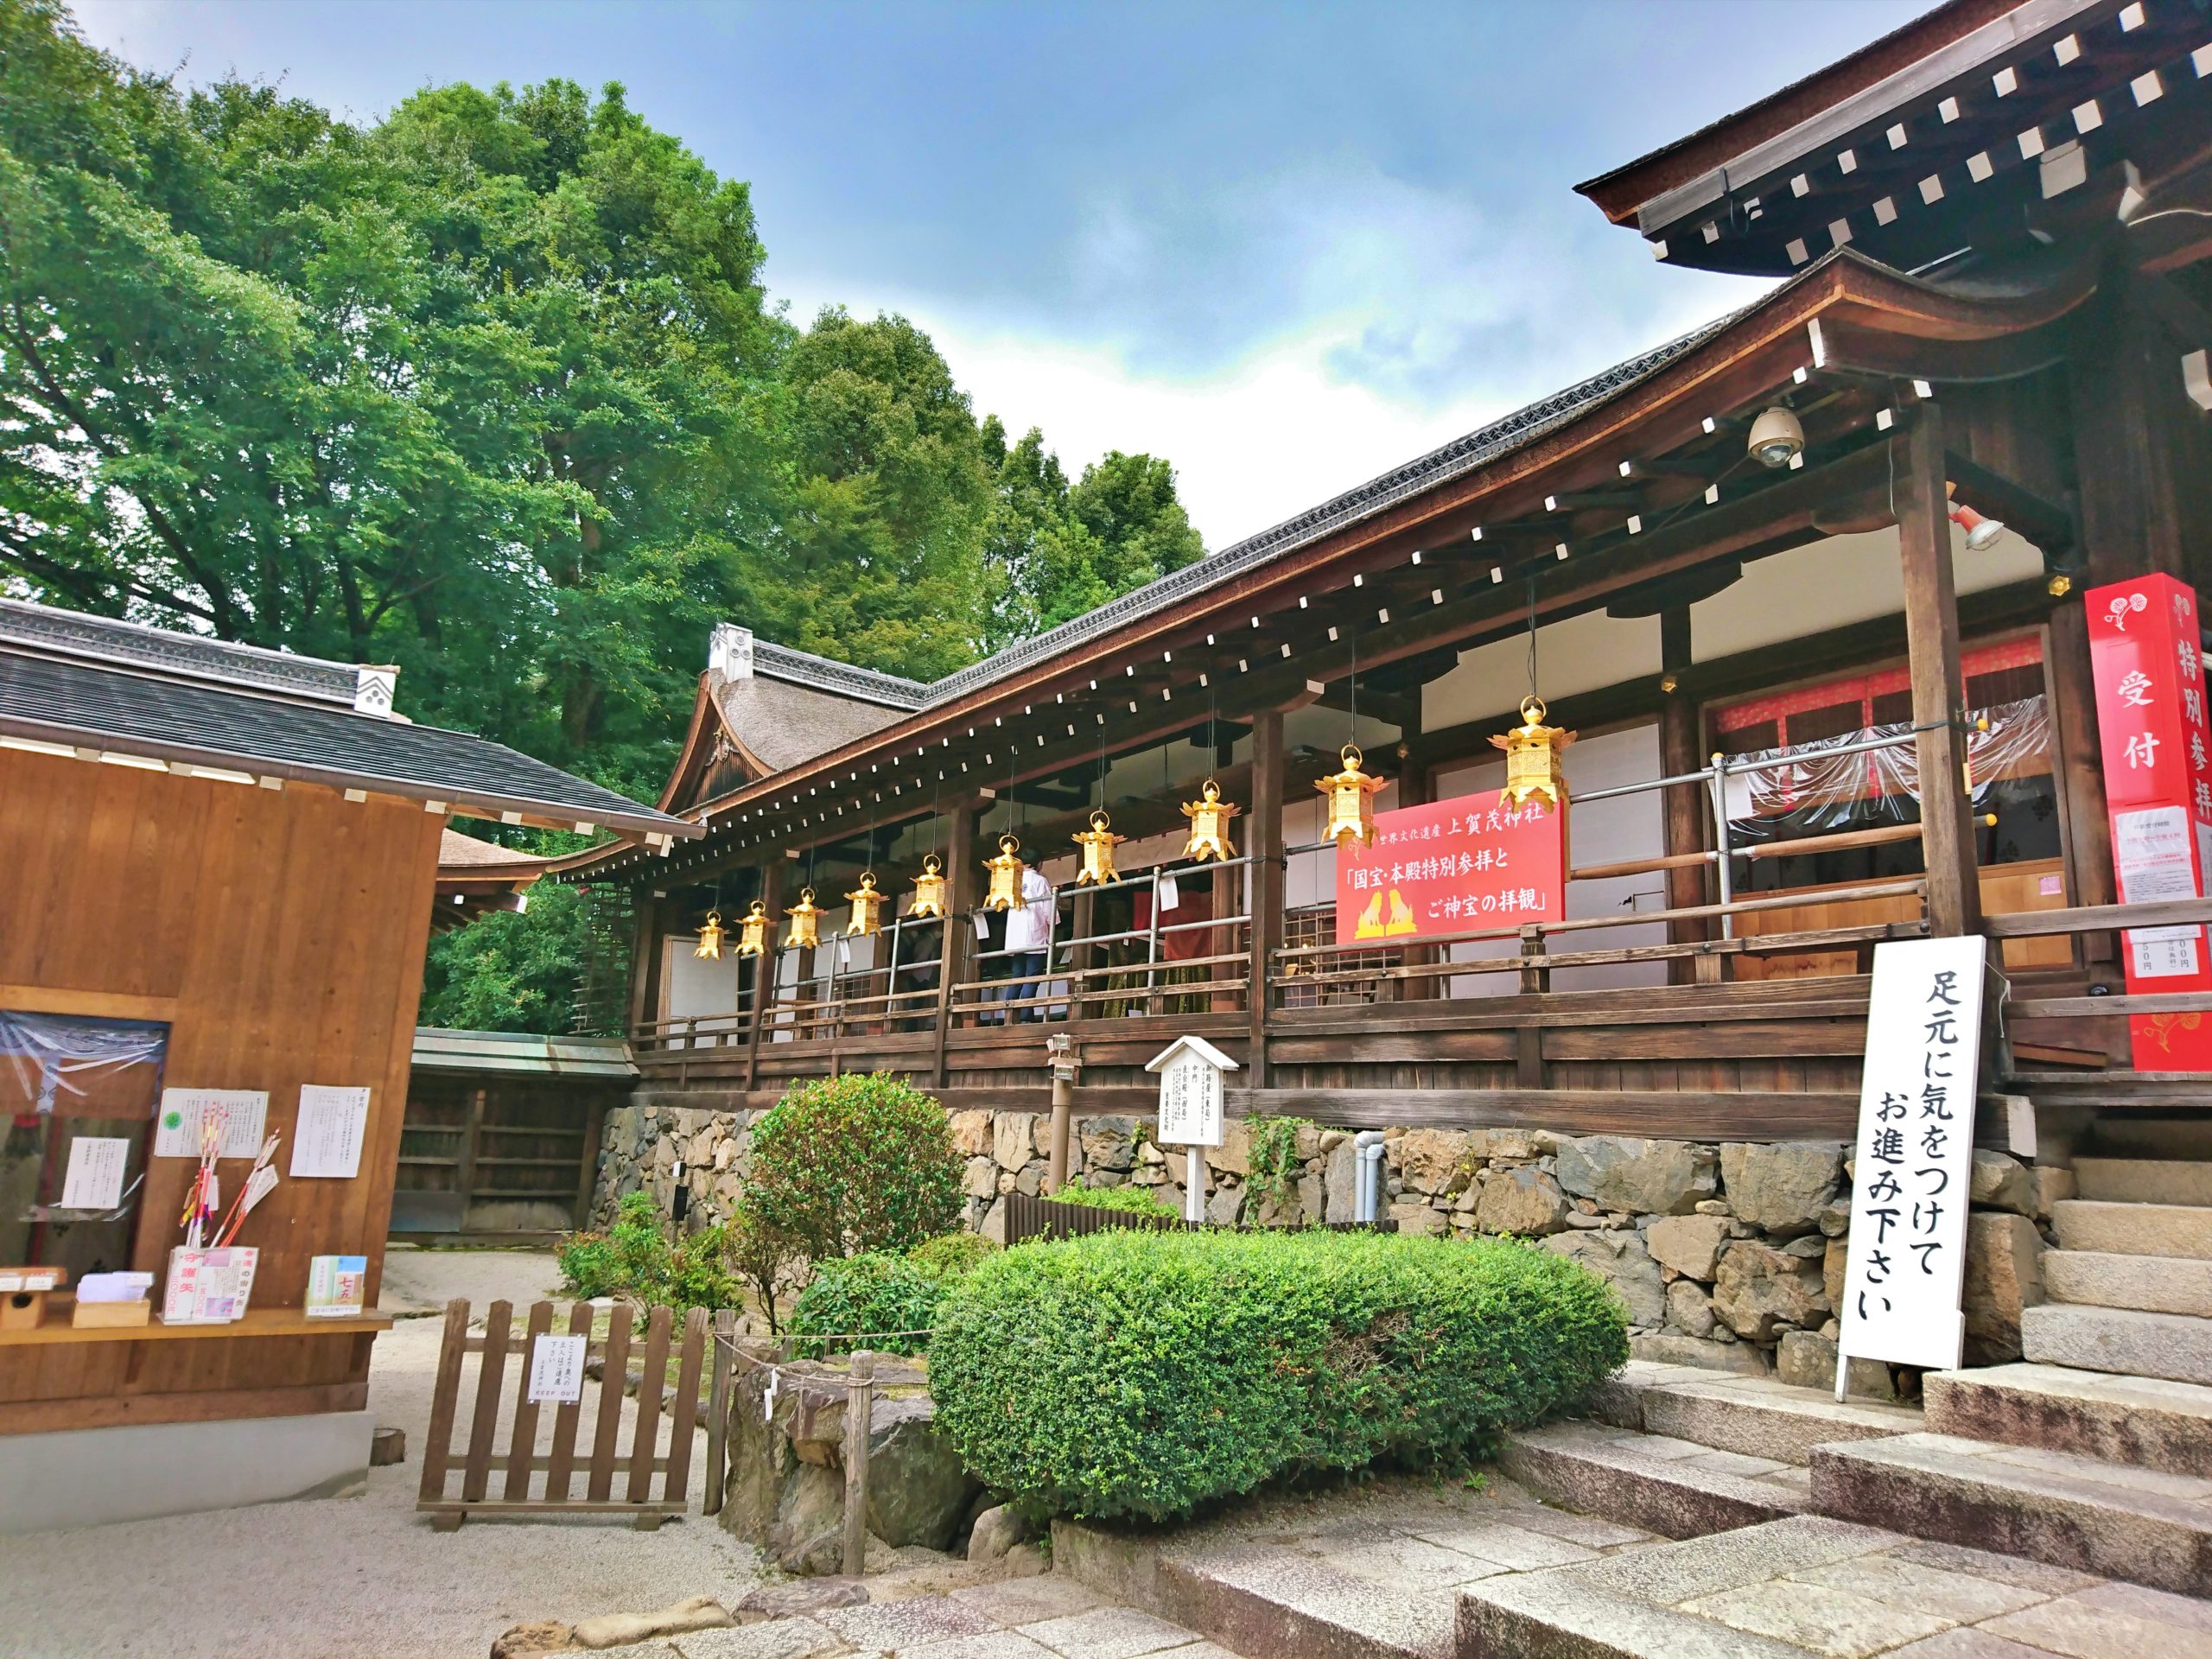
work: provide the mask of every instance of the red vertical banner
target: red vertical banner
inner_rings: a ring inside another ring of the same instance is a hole
[[[2093,589],[2084,594],[2117,887],[2122,902],[2140,903],[2203,896],[2212,862],[2212,727],[2208,727],[2201,628],[2196,590],[2170,575],[2156,574]],[[2212,989],[2212,957],[2204,925],[2132,929],[2124,934],[2126,980],[2130,993],[2152,994]],[[2189,1014],[2130,1016],[2133,1064],[2142,1071],[2212,1071],[2212,1014]]]

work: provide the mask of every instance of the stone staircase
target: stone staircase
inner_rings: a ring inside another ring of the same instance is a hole
[[[2024,1310],[2023,1347],[2030,1362],[2212,1386],[2212,1162],[2084,1156],[2075,1162],[2078,1197],[2058,1202],[2052,1213],[2060,1246],[2044,1259],[2046,1303]]]

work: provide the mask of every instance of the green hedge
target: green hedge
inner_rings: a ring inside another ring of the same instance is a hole
[[[1152,1188],[1133,1185],[1090,1187],[1079,1176],[1065,1183],[1058,1192],[1048,1196],[1054,1201],[1084,1207],[1173,1218],[1179,1213],[1172,1206],[1160,1199]]]
[[[794,1305],[788,1328],[794,1337],[819,1339],[798,1343],[799,1357],[817,1358],[859,1347],[907,1355],[921,1353],[949,1287],[999,1248],[971,1234],[954,1233],[927,1240],[906,1254],[876,1252],[823,1261]]]
[[[988,1260],[951,1289],[928,1351],[937,1425],[987,1487],[1063,1514],[1168,1520],[1290,1472],[1459,1461],[1484,1452],[1501,1430],[1536,1421],[1575,1404],[1628,1358],[1624,1318],[1611,1290],[1594,1276],[1560,1256],[1512,1240],[1456,1241],[1366,1233],[1159,1233],[1117,1231],[1025,1247]]]

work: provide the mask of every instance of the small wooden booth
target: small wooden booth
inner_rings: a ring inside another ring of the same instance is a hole
[[[370,1435],[368,1364],[415,1035],[414,1023],[442,836],[452,814],[658,838],[696,830],[493,742],[412,724],[392,712],[394,671],[300,658],[12,601],[0,601],[0,1272],[35,1264],[67,1273],[60,1294],[0,1322],[0,1534],[334,1491],[365,1468]],[[240,1312],[202,1305],[191,1323],[163,1302],[204,1149],[216,1153],[211,1206],[226,1222],[267,1138],[275,1183],[238,1224],[234,1243],[256,1252]],[[70,1294],[91,1275],[151,1274],[151,1310],[131,1323],[80,1324]],[[320,1274],[353,1293],[322,1300],[355,1312],[309,1311],[310,1278]],[[220,1142],[195,1144],[193,1122],[223,1113]]]

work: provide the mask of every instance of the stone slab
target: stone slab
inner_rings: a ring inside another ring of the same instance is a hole
[[[1199,1638],[1197,1632],[1132,1608],[1103,1608],[1021,1626],[1020,1633],[1057,1654],[1081,1659],[1136,1659],[1186,1646]]]
[[[2165,1379],[2114,1375],[2036,1363],[2022,1363],[2001,1367],[1926,1375],[1923,1382],[1928,1431],[1986,1440],[2043,1447],[2177,1473],[2212,1477],[2212,1387]]]
[[[2212,1259],[2212,1208],[2142,1203],[2117,1203],[2076,1199],[2063,1201],[2052,1206],[2054,1224],[2062,1249],[2133,1255]]]
[[[1922,1426],[1920,1413],[1914,1408],[1856,1402],[1838,1402],[1829,1395],[1764,1378],[1707,1379],[1666,1384],[1644,1390],[1642,1427],[1648,1431],[1688,1440],[1719,1450],[1804,1465],[1817,1445],[1917,1431]]]
[[[1967,1543],[2074,1569],[2184,1592],[2212,1583],[2212,1484],[2059,1452],[2005,1446],[1941,1434],[1924,1433],[1821,1448],[1812,1464],[1814,1504],[1824,1515],[1952,1543]]]
[[[2024,1310],[2022,1323],[2023,1355],[2029,1361],[2078,1369],[2167,1379],[2212,1386],[2212,1321],[2183,1315],[2048,1302]]]
[[[685,1659],[810,1659],[846,1650],[843,1639],[809,1618],[787,1618],[755,1624],[683,1634],[668,1639],[667,1644]]]
[[[1708,1449],[1688,1442],[1587,1423],[1563,1423],[1508,1434],[1501,1449],[1498,1465],[1511,1478],[1564,1506],[1678,1540],[1755,1524],[1803,1510],[1806,1500],[1785,1484],[1696,1465],[1694,1459]]]
[[[2076,1250],[2056,1250],[2044,1257],[2044,1294],[2052,1300],[2212,1318],[2212,1261]]]
[[[2212,1162],[2145,1159],[2120,1159],[2077,1156],[2073,1165],[2079,1197],[2087,1200],[2212,1207]]]

